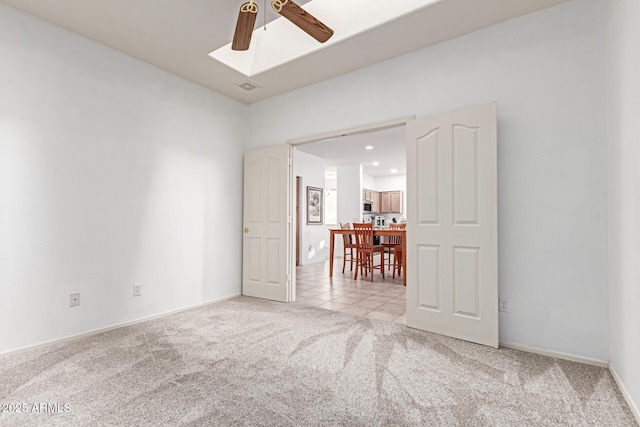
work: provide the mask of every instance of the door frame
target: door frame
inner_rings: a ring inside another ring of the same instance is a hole
[[[328,131],[321,133],[297,138],[288,140],[286,142],[294,147],[309,143],[319,142],[326,140],[331,140],[339,138],[358,134],[375,132],[401,126],[405,126],[407,122],[415,119],[416,115],[410,115],[393,119],[361,125],[349,128]]]
[[[416,115],[410,115],[393,119],[361,125],[353,127],[327,131],[322,133],[310,135],[292,139],[285,141],[295,150],[299,146],[310,143],[318,142],[335,139],[358,134],[369,133],[380,131],[396,127],[406,126],[407,122],[415,119]],[[296,243],[295,238],[290,239],[291,250],[289,253],[294,254],[292,262],[293,264],[291,279],[288,285],[290,288],[288,293],[291,295],[291,301],[295,303],[296,293],[296,280],[295,269],[296,265],[295,254],[295,247]],[[298,219],[295,210],[295,203],[290,203],[291,210],[289,214],[292,219],[292,229],[295,236],[295,230],[299,228]],[[296,187],[295,183],[296,179],[295,174],[291,173],[292,181],[292,187]],[[294,169],[293,164],[295,155],[292,155],[292,163],[290,166],[292,172]]]
[[[300,249],[301,229],[300,225],[301,221],[301,210],[302,206],[301,203],[302,201],[301,196],[302,180],[300,176],[295,176],[296,184],[295,209],[295,214],[296,246],[295,252],[296,252],[295,264],[293,265],[296,267],[300,265]]]

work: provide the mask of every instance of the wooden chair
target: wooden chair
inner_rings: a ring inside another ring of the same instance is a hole
[[[384,249],[384,260],[386,267],[387,265],[387,270],[391,270],[393,263],[392,254],[393,256],[393,249],[400,244],[399,237],[395,236],[382,236],[380,244]],[[390,229],[392,224],[390,224],[389,227]]]
[[[395,243],[395,246],[391,247],[391,251],[393,255],[393,273],[392,278],[396,279],[395,278],[396,270],[400,277],[403,266],[402,240],[402,237],[398,236],[388,236],[391,242]],[[406,229],[406,223],[399,223],[401,224],[392,223],[390,225],[390,229]]]
[[[343,234],[343,244],[344,248],[343,261],[343,266],[342,273],[346,272],[345,271],[347,256],[349,256],[350,266],[350,271],[353,271],[353,264],[355,260],[353,251],[356,249],[356,245],[353,241],[353,238],[351,234]],[[340,223],[341,229],[347,229],[345,230],[351,229],[350,223]]]
[[[358,267],[364,270],[364,275],[371,274],[370,280],[373,282],[373,277],[374,269],[379,269],[384,279],[384,248],[381,246],[375,246],[373,236],[373,225],[370,223],[353,223],[353,229],[355,230],[357,259],[356,269],[354,279],[357,279],[358,273]],[[376,266],[374,262],[376,253],[380,255],[380,263]]]

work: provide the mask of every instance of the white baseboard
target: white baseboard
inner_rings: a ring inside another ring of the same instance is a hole
[[[616,383],[628,405],[636,420],[636,421],[640,426],[640,411],[638,407],[627,390],[616,371],[611,362],[609,365],[609,369]]]
[[[614,367],[611,363],[600,360],[559,352],[551,351],[514,343],[505,342],[501,342],[500,347],[523,351],[566,360],[602,367],[608,368],[637,422],[640,426],[640,411],[637,404],[634,401],[621,380]]]
[[[561,359],[576,362],[607,368],[609,367],[609,362],[601,360],[589,358],[581,356],[548,350],[538,348],[520,344],[507,342],[500,342],[500,347],[523,351]]]
[[[57,344],[67,342],[82,337],[90,336],[127,326],[145,322],[151,320],[168,316],[177,313],[231,299],[240,296],[242,293],[238,293],[227,296],[218,298],[204,302],[195,304],[177,309],[164,312],[124,322],[119,323],[105,327],[95,329],[61,338],[51,340],[28,346],[2,352],[0,352],[0,356],[15,354],[53,344]]]

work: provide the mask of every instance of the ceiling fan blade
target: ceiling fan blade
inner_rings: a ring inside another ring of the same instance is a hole
[[[234,50],[243,51],[248,50],[257,16],[258,8],[256,4],[252,1],[243,4],[240,9],[231,49]]]
[[[335,32],[296,4],[289,0],[272,0],[272,5],[274,10],[290,21],[315,39],[321,43],[326,42]]]

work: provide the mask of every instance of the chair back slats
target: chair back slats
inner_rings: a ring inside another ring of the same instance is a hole
[[[355,232],[356,240],[356,244],[359,249],[369,249],[373,248],[374,244],[373,233],[373,225],[370,223],[354,223],[353,228]]]
[[[374,240],[373,225],[370,223],[354,223],[353,228],[356,238],[356,247],[358,260],[354,276],[354,279],[357,279],[358,269],[364,270],[364,276],[371,274],[370,280],[373,281],[374,268],[380,270],[381,275],[384,280],[384,247],[374,245]],[[374,259],[376,254],[380,255],[380,263],[375,266]]]
[[[350,234],[343,234],[343,242],[345,245],[349,245],[353,244],[352,239],[352,235]],[[350,223],[346,222],[348,223],[340,223],[341,230],[342,229],[347,229],[345,230],[351,229],[351,227]]]
[[[389,236],[388,244],[402,245],[402,237],[400,236]],[[391,223],[389,226],[390,229],[406,229],[406,223]]]
[[[400,275],[403,267],[404,269],[404,258],[401,247],[402,243],[402,237],[398,236],[393,236],[394,242],[398,245],[393,248],[394,259],[393,264],[393,274],[392,276],[395,280],[396,272]],[[395,223],[390,224],[390,229],[406,229],[406,223],[401,223],[399,224]]]

